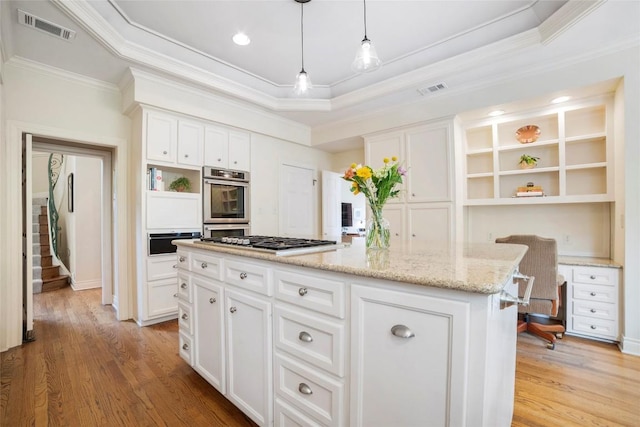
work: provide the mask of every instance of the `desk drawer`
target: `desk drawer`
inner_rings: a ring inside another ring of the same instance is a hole
[[[276,307],[274,314],[275,318],[275,343],[277,347],[307,362],[341,377],[344,376],[345,343],[344,341],[345,333],[343,324],[322,319],[318,315],[310,316],[299,310],[291,310],[280,307]]]
[[[318,372],[313,371],[305,366],[281,355],[276,355],[275,364],[275,381],[276,393],[281,396],[293,405],[329,426],[337,426],[341,424],[344,413],[344,384]]]
[[[582,333],[586,335],[599,336],[603,338],[613,339],[617,339],[617,322],[613,320],[608,320],[582,316],[572,316],[572,323],[573,327],[572,330],[577,333]]]
[[[310,275],[296,273],[285,271],[275,270],[276,298],[296,305],[302,307],[340,318],[344,318],[345,314],[345,283],[343,282]]]
[[[591,301],[611,303],[617,303],[617,288],[612,286],[592,285],[574,284],[572,287],[572,298],[577,299]]]
[[[599,268],[577,267],[573,269],[573,282],[576,283],[594,285],[605,285],[612,286],[616,285],[616,271],[609,268]]]
[[[617,305],[608,303],[604,303],[580,300],[573,300],[572,314],[574,315],[612,320],[617,320]]]

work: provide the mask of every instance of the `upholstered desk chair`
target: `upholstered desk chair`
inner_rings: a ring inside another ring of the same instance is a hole
[[[566,329],[560,324],[545,324],[534,322],[529,314],[538,314],[556,317],[560,306],[560,288],[565,282],[564,277],[557,273],[557,244],[554,239],[541,237],[533,235],[513,235],[496,239],[496,243],[525,244],[529,249],[520,263],[519,270],[522,274],[535,277],[531,294],[529,306],[518,305],[518,311],[523,314],[518,322],[518,332],[527,331],[548,341],[547,348],[555,349],[556,336],[561,338]],[[526,287],[526,281],[520,279],[518,296],[522,297]]]

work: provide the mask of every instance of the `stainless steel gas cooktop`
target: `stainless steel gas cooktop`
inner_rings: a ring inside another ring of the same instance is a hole
[[[234,247],[240,249],[270,253],[280,256],[289,255],[296,255],[310,253],[329,251],[344,247],[342,243],[330,240],[321,240],[300,238],[284,237],[262,236],[236,236],[232,237],[223,237],[201,238],[201,242],[215,246]]]

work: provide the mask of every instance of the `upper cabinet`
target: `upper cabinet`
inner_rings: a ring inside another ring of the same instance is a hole
[[[245,171],[250,171],[250,133],[228,129],[223,127],[215,126],[207,126],[205,130],[204,159],[204,163],[206,166]]]
[[[571,203],[614,201],[613,182],[612,103],[610,97],[599,97],[570,105],[489,120],[466,125],[464,134],[465,166],[465,205],[547,203]],[[529,142],[524,137],[520,142],[516,134],[518,130],[531,125],[538,126],[540,133],[535,141]],[[544,196],[516,197],[519,190],[528,186],[541,187]],[[525,155],[539,158],[535,167],[529,169],[521,168],[519,159]]]
[[[175,166],[202,167],[202,155],[204,136],[204,125],[199,123],[180,119],[174,116],[149,110],[146,114],[146,156],[148,161],[157,161]]]

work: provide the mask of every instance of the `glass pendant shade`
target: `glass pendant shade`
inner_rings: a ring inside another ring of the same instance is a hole
[[[355,71],[360,73],[373,71],[377,69],[381,66],[381,61],[378,56],[375,48],[369,39],[365,36],[361,43],[361,45],[356,54],[355,60],[352,64],[352,69]]]
[[[305,95],[312,87],[311,81],[308,75],[304,69],[303,69],[297,74],[295,82],[294,89],[294,95],[300,96]]]

